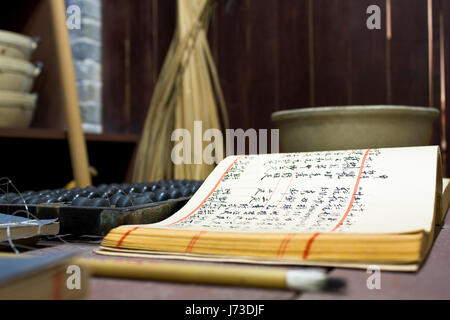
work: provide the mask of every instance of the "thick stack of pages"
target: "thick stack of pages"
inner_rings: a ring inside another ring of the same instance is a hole
[[[168,219],[156,224],[133,226],[122,226],[113,230],[106,236],[98,253],[113,255],[140,255],[164,258],[273,264],[335,266],[363,268],[372,264],[378,264],[382,269],[416,271],[425,259],[432,245],[437,224],[443,223],[448,206],[448,187],[443,194],[440,153],[437,146],[358,150],[228,157],[220,163],[187,205]]]

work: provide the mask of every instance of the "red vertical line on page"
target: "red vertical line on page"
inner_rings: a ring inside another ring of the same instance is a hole
[[[303,259],[307,259],[309,254],[310,249],[314,240],[321,234],[319,233],[315,233],[308,241],[306,246],[304,250],[303,257]]]
[[[277,203],[273,211],[272,212],[272,213],[275,212],[275,211],[278,207],[281,202],[285,197],[294,178],[294,176],[292,176],[286,188],[284,193],[282,193],[282,197],[280,199]]]
[[[274,189],[270,195],[268,200],[267,200],[263,206],[263,207],[256,215],[260,214],[260,213],[266,209],[270,201],[278,188],[283,176],[285,172],[285,169],[282,174],[280,176],[276,185]]]
[[[271,199],[275,193],[281,181],[282,177],[282,175],[281,175],[274,189],[270,195],[268,199],[264,205],[263,204],[263,209],[262,209],[257,213],[261,213],[268,205]]]
[[[188,253],[192,252],[192,250],[199,238],[207,232],[205,231],[201,231],[193,236],[190,241],[187,247],[186,248],[185,252]]]
[[[287,244],[290,240],[290,234],[288,234],[281,242],[277,252],[277,256],[282,256],[284,253],[285,247],[285,243]],[[294,175],[293,175],[290,180],[286,188],[284,193],[282,193],[282,196],[277,203],[272,213],[274,213],[283,199],[284,199],[291,185],[294,178]],[[265,221],[267,219],[266,217]]]
[[[121,237],[116,246],[116,247],[120,247],[125,239],[129,236],[130,233],[138,229],[140,227],[135,227],[129,230]]]
[[[294,233],[290,233],[283,239],[281,243],[277,253],[277,257],[280,258],[284,256],[287,246],[291,240],[295,237],[296,234]]]
[[[243,157],[238,157],[232,162],[222,175],[216,184],[213,188],[205,198],[194,210],[184,217],[175,222],[172,223],[167,226],[171,226],[180,222],[184,220],[193,214],[203,205],[216,189],[221,182],[225,176],[238,160],[242,158]]]
[[[354,202],[356,194],[358,190],[361,177],[367,157],[371,149],[367,149],[365,153],[361,162],[360,169],[357,177],[352,196],[351,197],[350,202],[344,215],[338,223],[330,232],[333,232],[337,230],[343,223],[347,217],[350,212]],[[309,240],[304,250],[303,259],[307,259],[311,247],[314,241],[319,235],[321,233],[315,233]]]

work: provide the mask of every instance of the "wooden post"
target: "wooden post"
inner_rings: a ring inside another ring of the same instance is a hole
[[[65,8],[64,0],[50,0],[50,11],[53,27],[56,49],[56,57],[61,83],[62,93],[65,111],[72,168],[74,176],[77,186],[82,188],[91,185],[91,178],[89,172],[89,168],[86,144],[82,128],[75,77],[75,73],[72,56],[68,30],[67,31]]]

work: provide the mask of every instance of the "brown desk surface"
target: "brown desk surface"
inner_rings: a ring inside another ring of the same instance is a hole
[[[416,273],[381,272],[381,290],[369,290],[366,285],[367,278],[371,275],[362,270],[356,270],[335,268],[330,270],[330,276],[344,278],[347,282],[347,289],[341,293],[305,293],[289,291],[242,288],[172,283],[152,281],[143,281],[120,279],[91,278],[88,299],[184,299],[188,300],[203,299],[231,299],[236,300],[243,299],[254,300],[277,299],[450,299],[450,214],[445,224],[440,231],[429,256],[420,271]],[[65,250],[69,247],[77,247],[84,250],[87,256],[105,259],[91,252],[97,246],[90,244],[72,243],[66,244],[52,241],[38,243],[41,248],[27,252],[30,254],[39,255],[54,251]]]

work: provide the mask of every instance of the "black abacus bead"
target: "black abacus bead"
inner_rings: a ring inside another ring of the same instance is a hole
[[[180,190],[181,192],[182,197],[188,197],[192,194],[190,188],[186,187],[184,187]]]
[[[90,192],[87,196],[87,198],[92,199],[101,197],[100,196],[100,194],[98,192],[94,191]]]
[[[45,202],[45,203],[49,204],[53,204],[58,202],[57,199],[57,197],[55,196],[49,196]]]
[[[17,198],[9,202],[12,204],[22,204],[26,203],[23,198],[19,197],[17,197]]]
[[[28,204],[34,205],[42,203],[41,197],[40,196],[36,196],[35,194],[35,196],[31,198],[31,199],[27,201],[27,205]]]
[[[86,197],[81,197],[81,196],[72,201],[72,206],[87,207],[91,205],[92,204],[92,200]]]
[[[156,201],[158,202],[165,201],[169,199],[170,199],[170,195],[165,191],[161,190],[157,192],[156,193]]]
[[[156,192],[157,191],[163,188],[159,185],[157,184],[155,184],[151,187],[150,191]]]
[[[127,195],[122,195],[117,202],[116,206],[119,207],[127,207],[131,206],[133,202],[131,197]]]
[[[69,197],[67,197],[63,194],[64,195],[59,195],[56,200],[58,204],[59,203],[62,203],[70,201],[68,198]]]
[[[111,205],[114,205],[115,206],[119,200],[123,195],[124,194],[118,193],[115,194],[111,197],[109,201]]]
[[[49,190],[43,190],[39,192],[38,193],[39,196],[51,194],[50,193],[53,191]]]
[[[63,196],[68,200],[66,201],[71,201],[75,198],[76,192],[75,192],[71,190],[68,190],[61,195]]]
[[[120,188],[118,186],[112,185],[114,186],[111,186],[107,189],[105,190],[112,195],[113,194],[117,193],[117,190],[118,192]]]
[[[150,188],[148,186],[144,185],[140,186],[139,187],[140,193],[144,193],[150,191]]]
[[[113,194],[112,194],[108,191],[103,192],[100,196],[101,198],[106,199],[110,199]]]
[[[200,185],[197,185],[195,184],[191,186],[191,190],[190,188],[192,194],[193,194],[199,189]]]
[[[136,206],[151,203],[153,202],[151,198],[152,197],[146,196],[142,196],[135,199],[134,198],[133,205],[135,205]]]
[[[154,192],[148,191],[150,192],[146,192],[142,195],[145,196],[149,196],[152,201],[155,202],[156,200],[156,193]]]
[[[97,199],[93,199],[91,203],[93,207],[109,207],[109,201],[103,198],[95,198]]]
[[[169,195],[171,199],[176,199],[181,197],[182,196],[181,192],[177,189],[172,189],[170,190],[169,191]]]

